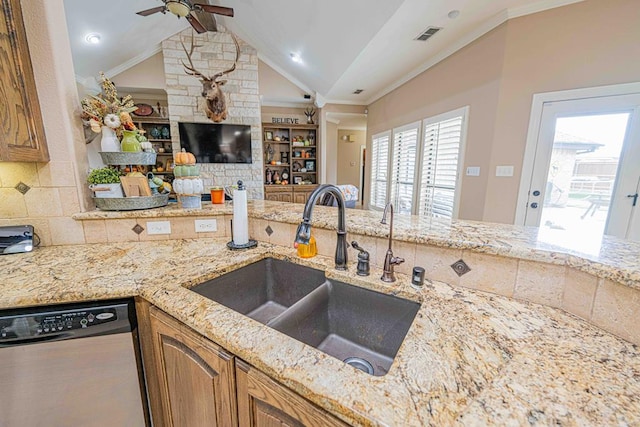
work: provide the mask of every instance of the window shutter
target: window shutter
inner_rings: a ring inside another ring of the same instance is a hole
[[[386,132],[382,134],[374,135],[372,139],[371,159],[371,173],[370,206],[382,209],[385,208],[387,192],[387,175],[390,132]]]
[[[458,112],[458,116],[431,123],[425,121],[424,128],[423,151],[421,178],[421,187],[419,200],[419,216],[452,218],[454,212],[456,188],[458,175],[458,163],[462,138],[463,122],[464,116]]]
[[[408,214],[412,213],[414,190],[415,172],[420,122],[393,130],[393,154],[391,168],[391,200],[397,213]]]

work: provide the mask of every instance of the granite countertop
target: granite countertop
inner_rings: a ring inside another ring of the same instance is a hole
[[[568,236],[564,230],[548,230],[543,228],[460,220],[431,219],[396,214],[394,220],[394,240],[405,241],[449,248],[461,249],[505,257],[569,266],[601,278],[608,279],[640,290],[640,243],[607,236],[597,240],[586,241],[577,236]],[[231,202],[219,205],[203,202],[201,209],[182,209],[173,204],[163,208],[140,211],[119,212],[95,211],[76,214],[72,218],[79,220],[134,218],[145,218],[222,215],[231,215],[233,211]],[[304,205],[251,199],[248,204],[249,217],[293,224],[300,224]],[[388,226],[380,224],[381,212],[347,209],[346,221],[348,233],[387,238]],[[337,222],[336,207],[315,206],[312,223],[314,227],[335,229]]]
[[[226,239],[199,239],[135,243],[83,245],[40,248],[31,253],[0,257],[0,308],[133,296],[141,296],[231,352],[347,422],[359,425],[568,425],[639,425],[640,417],[640,352],[635,346],[560,310],[438,283],[419,291],[410,287],[406,275],[390,286],[379,281],[380,271],[374,269],[368,279],[355,276],[355,263],[350,263],[347,273],[332,270],[333,260],[322,256],[301,262],[292,249],[261,243],[255,250],[232,252],[226,249]],[[272,256],[324,269],[329,277],[423,303],[387,376],[373,377],[188,290],[190,286],[267,256]]]

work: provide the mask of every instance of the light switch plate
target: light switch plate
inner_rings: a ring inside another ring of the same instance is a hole
[[[216,232],[217,230],[217,220],[215,219],[209,219],[207,220],[195,220],[195,230],[197,233],[204,232]]]
[[[170,221],[147,221],[146,224],[147,235],[154,235],[171,234],[171,226]]]
[[[480,176],[480,167],[476,167],[469,166],[466,170],[466,175],[469,176]]]
[[[512,177],[514,173],[514,167],[512,166],[497,166],[496,169],[496,176],[499,177]]]

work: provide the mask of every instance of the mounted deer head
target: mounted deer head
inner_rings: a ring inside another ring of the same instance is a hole
[[[202,95],[206,101],[206,116],[214,122],[219,122],[224,121],[227,117],[227,108],[225,95],[221,88],[228,80],[218,80],[223,76],[230,73],[235,70],[239,58],[240,50],[237,40],[234,35],[230,33],[236,47],[236,57],[232,67],[216,74],[211,77],[207,77],[196,69],[194,65],[191,57],[195,48],[202,46],[200,45],[195,45],[193,33],[192,33],[190,50],[188,52],[183,42],[181,42],[183,48],[187,56],[189,66],[182,61],[186,74],[199,78],[202,84]]]

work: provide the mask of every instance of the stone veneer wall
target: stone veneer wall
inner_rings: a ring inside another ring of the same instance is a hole
[[[241,53],[235,70],[225,76],[227,83],[222,87],[227,97],[228,118],[224,123],[251,125],[253,164],[200,164],[201,175],[206,189],[214,185],[233,185],[240,179],[246,184],[249,198],[256,199],[263,199],[261,115],[258,85],[258,57],[255,49],[238,39]],[[181,42],[189,49],[193,30],[187,29],[162,42],[166,81],[166,89],[174,152],[180,150],[178,122],[196,122],[213,123],[206,117],[202,95],[202,85],[198,79],[185,73],[181,61],[188,63]],[[223,27],[219,26],[219,32],[214,33],[194,34],[194,42],[199,45],[191,55],[196,69],[208,76],[232,67],[236,52],[232,38]]]

